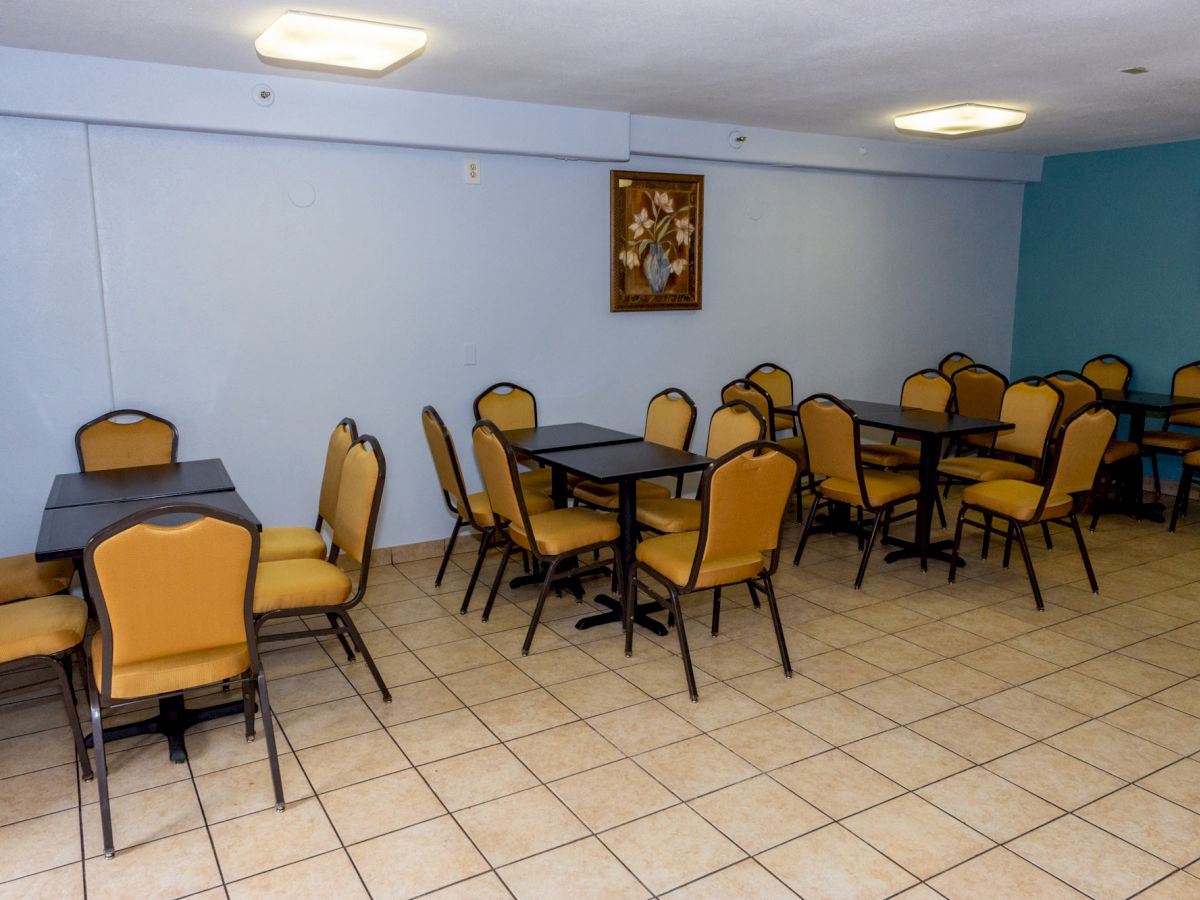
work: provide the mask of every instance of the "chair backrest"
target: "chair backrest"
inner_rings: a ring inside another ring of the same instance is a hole
[[[1062,393],[1044,378],[1030,377],[1011,384],[1005,391],[999,417],[1002,422],[1013,424],[1014,428],[998,433],[993,447],[997,450],[1039,460],[1044,458],[1052,436],[1052,428],[1063,403]]]
[[[502,430],[487,419],[477,422],[472,431],[473,445],[476,459],[493,514],[501,521],[518,523],[532,542],[533,536],[516,466],[515,454]]]
[[[1083,366],[1081,372],[1101,389],[1116,390],[1126,390],[1131,380],[1132,370],[1131,364],[1121,357],[1114,354],[1103,354],[1087,361]]]
[[[952,378],[958,371],[975,365],[974,360],[965,354],[960,352],[955,351],[948,354],[939,362],[938,370],[948,378]]]
[[[85,472],[176,462],[179,436],[174,425],[167,420],[145,411],[134,409],[118,409],[106,413],[84,424],[76,431],[75,442],[80,471]],[[135,421],[116,421],[131,418]]]
[[[1080,409],[1101,399],[1100,388],[1093,382],[1081,374],[1067,370],[1062,370],[1046,376],[1046,380],[1063,394],[1063,404],[1053,426],[1053,433],[1056,438],[1060,436],[1067,421]]]
[[[1178,396],[1200,398],[1200,360],[1180,367],[1174,374],[1172,382],[1172,394]],[[1200,408],[1172,413],[1167,423],[1195,427],[1200,427]]]
[[[758,365],[746,375],[746,379],[760,386],[769,396],[774,407],[785,407],[793,404],[793,379],[789,371],[774,363],[766,362]]]
[[[701,521],[697,551],[689,581],[693,584],[703,564],[732,556],[770,552],[772,572],[777,561],[783,517],[799,471],[798,460],[789,451],[772,442],[757,441],[739,447],[717,459],[703,474],[700,487]]]
[[[237,515],[195,503],[168,502],[133,513],[94,535],[85,548],[84,562],[99,620],[104,657],[96,678],[103,698],[110,698],[113,666],[136,665],[191,652],[247,643],[253,633],[252,607],[260,538],[255,525]],[[181,524],[156,524],[154,520],[184,514],[193,518]]]
[[[1094,484],[1099,467],[1116,427],[1116,416],[1099,402],[1091,402],[1078,410],[1066,421],[1053,474],[1049,481],[1048,494],[1076,494],[1090,491]]]
[[[860,429],[857,417],[844,403],[832,395],[819,393],[811,396],[801,403],[798,411],[808,456],[809,468],[813,474],[844,479],[862,487],[861,470]]]
[[[1004,375],[989,366],[977,364],[959,370],[952,376],[955,410],[962,415],[996,420],[999,416],[1005,391],[1008,386],[1008,380]]]
[[[363,565],[363,572],[360,576],[359,594],[366,579],[386,474],[386,462],[378,439],[369,434],[360,436],[350,447],[344,459],[333,526],[333,543],[353,559]]]
[[[727,403],[733,400],[741,400],[753,406],[759,413],[767,424],[768,436],[774,440],[774,403],[766,390],[759,385],[747,379],[736,379],[723,387],[721,391],[721,397],[722,403]]]
[[[441,417],[433,406],[425,406],[421,414],[423,428],[433,461],[444,501],[449,512],[453,515],[462,517],[465,521],[473,522],[467,491],[453,440]]]
[[[937,412],[949,412],[954,392],[953,385],[948,376],[936,369],[925,369],[908,376],[903,383],[900,402],[901,406]]]
[[[695,403],[682,389],[672,387],[662,390],[652,398],[648,405],[645,424],[644,437],[646,441],[682,450],[686,449],[690,443],[697,415]]]
[[[328,443],[319,498],[317,529],[322,521],[333,523],[336,512],[343,462],[350,447],[358,438],[358,431],[355,421],[348,417],[340,421],[331,434]]]
[[[766,422],[760,413],[750,404],[741,400],[732,400],[717,408],[711,416],[706,447],[706,455],[715,459],[748,442],[764,440],[766,436]]]
[[[490,420],[502,431],[537,427],[537,412],[536,399],[531,392],[513,383],[507,382],[500,382],[489,387],[476,397],[473,404],[474,415],[477,422],[484,419]]]

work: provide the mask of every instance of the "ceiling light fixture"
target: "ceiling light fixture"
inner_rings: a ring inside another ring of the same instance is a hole
[[[1027,114],[1021,110],[996,107],[973,103],[964,103],[955,105],[896,116],[893,123],[898,130],[954,139],[967,136],[1016,128],[1023,124]]]
[[[296,11],[287,11],[256,39],[255,48],[263,58],[303,62],[341,68],[382,71],[404,61],[426,46],[426,32],[419,28]]]

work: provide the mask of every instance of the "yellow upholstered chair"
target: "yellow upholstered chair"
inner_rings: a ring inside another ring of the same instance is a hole
[[[789,431],[794,435],[799,435],[794,414],[777,410],[794,404],[794,381],[789,371],[774,363],[766,362],[758,365],[746,375],[746,379],[758,385],[767,393],[776,409],[775,416],[772,426],[772,439],[776,439],[780,431]]]
[[[975,484],[964,489],[955,535],[954,553],[948,580],[955,581],[958,555],[964,523],[990,530],[992,517],[998,517],[1009,524],[1005,560],[1007,566],[1012,538],[1016,538],[1021,549],[1037,608],[1044,608],[1023,528],[1030,525],[1057,522],[1069,525],[1074,532],[1092,591],[1099,590],[1077,518],[1077,511],[1083,508],[1095,482],[1097,471],[1116,424],[1116,416],[1099,403],[1092,403],[1077,411],[1067,422],[1062,434],[1059,451],[1044,484],[1004,479]],[[985,521],[981,523],[968,521],[965,516],[973,510],[983,513]]]
[[[987,365],[975,364],[959,370],[951,378],[954,389],[954,412],[965,416],[998,420],[1005,392],[1008,387],[1008,379],[1001,373]],[[994,433],[965,436],[961,441],[948,442],[946,456],[955,455],[955,451],[967,447],[991,449],[995,437]]]
[[[76,431],[75,442],[80,471],[84,472],[169,463],[176,461],[178,445],[178,432],[171,422],[147,412],[134,409],[119,409],[108,412],[86,423]],[[135,421],[123,421],[131,417]]]
[[[955,374],[961,370],[975,365],[974,360],[970,357],[963,353],[955,351],[948,354],[939,362],[938,371],[949,379],[952,379]]]
[[[102,709],[122,707],[144,699],[179,695],[185,690],[238,679],[244,693],[246,738],[254,738],[255,692],[260,702],[277,810],[284,804],[265,675],[259,656],[251,615],[258,547],[257,527],[239,516],[194,503],[169,502],[132,514],[95,534],[85,549],[85,567],[98,612],[99,630],[88,644],[88,685],[105,854],[111,858],[114,848],[109,802]],[[190,518],[182,524],[173,524],[182,514]],[[170,524],[157,523],[166,515]]]
[[[476,397],[473,403],[473,411],[476,422],[486,419],[492,422],[503,431],[537,427],[538,422],[536,398],[529,390],[510,382],[499,382],[487,388]],[[541,491],[549,495],[551,488],[551,471],[547,468],[540,467],[519,473],[525,490]],[[530,464],[527,458],[519,457],[520,463]]]
[[[766,426],[765,421],[755,408],[740,400],[734,400],[720,406],[711,417],[705,454],[713,460],[744,444],[765,439]],[[676,497],[638,501],[637,517],[639,525],[659,533],[676,533],[699,530],[702,504],[699,498],[695,499]]]
[[[391,702],[391,695],[351,616],[351,611],[362,601],[368,586],[371,555],[381,499],[386,476],[386,462],[378,440],[370,435],[362,435],[353,443],[344,458],[333,522],[332,545],[329,560],[307,558],[265,562],[258,565],[254,595],[255,626],[260,642],[288,640],[304,637],[336,635],[351,662],[355,652],[346,637],[353,641],[381,691],[384,702]],[[262,632],[263,625],[281,618],[324,615],[330,627],[319,629],[310,627],[292,632]],[[360,565],[356,586],[335,562],[342,552]]]
[[[953,385],[947,376],[934,369],[925,369],[908,376],[903,383],[900,400],[901,407],[940,412],[949,412],[953,398]],[[903,445],[896,442],[905,435],[893,434],[890,444],[863,444],[861,456],[864,464],[888,469],[917,468],[920,460],[919,446]]]
[[[645,419],[644,440],[679,450],[686,450],[690,444],[697,414],[695,403],[682,389],[672,387],[659,392],[649,402]],[[615,510],[619,507],[618,484],[600,484],[588,481],[580,481],[573,486],[571,493],[578,502],[601,509]],[[653,481],[641,480],[636,483],[637,499],[639,504],[645,499],[663,499],[672,496],[669,489]],[[682,491],[683,476],[679,475],[676,482],[675,497]]]
[[[701,519],[699,531],[650,537],[638,546],[631,579],[634,595],[624,604],[626,655],[632,655],[632,615],[639,587],[667,602],[676,628],[690,697],[695,702],[698,696],[679,599],[681,595],[704,590],[714,590],[712,634],[718,634],[721,587],[737,584],[760,585],[766,592],[785,675],[791,677],[791,666],[771,578],[778,566],[781,530],[788,499],[799,473],[799,460],[774,442],[757,441],[737,447],[717,460],[703,474],[700,487]],[[668,598],[661,598],[638,578],[640,572],[649,575],[666,588]]]
[[[1145,432],[1142,444],[1142,452],[1150,456],[1156,497],[1162,494],[1158,466],[1158,454],[1163,453],[1180,456],[1200,449],[1200,431],[1180,431],[1172,426],[1183,426],[1189,429],[1200,429],[1200,408],[1172,413],[1164,422],[1162,430]],[[1200,360],[1180,367],[1174,374],[1172,381],[1172,394],[1178,396],[1200,398]]]
[[[801,431],[792,437],[777,438],[774,423],[779,419],[772,396],[758,383],[745,379],[736,379],[723,387],[721,393],[722,404],[738,399],[746,402],[758,411],[768,425],[768,439],[776,442],[795,455],[801,467],[800,476],[807,476],[807,483],[810,491],[814,489],[814,482],[809,468],[805,440]],[[796,521],[800,522],[803,516],[802,485],[799,477],[795,487]]]
[[[1132,368],[1130,364],[1121,357],[1114,354],[1105,354],[1093,358],[1086,362],[1082,368],[1081,373],[1103,390],[1126,390],[1131,380]]]
[[[1187,515],[1190,493],[1193,483],[1197,481],[1200,474],[1200,450],[1196,450],[1185,455],[1182,460],[1183,464],[1172,512],[1169,530],[1174,532],[1179,518]]]
[[[483,612],[483,620],[488,619],[509,558],[515,549],[525,550],[547,569],[522,649],[522,655],[528,655],[548,591],[556,577],[581,574],[609,566],[619,575],[620,558],[617,546],[620,530],[616,517],[610,513],[580,508],[564,508],[531,513],[517,472],[515,455],[502,430],[488,420],[477,422],[473,430],[473,445],[499,535],[504,545],[504,551]],[[589,564],[579,564],[577,557],[587,551],[598,551],[604,549],[610,550],[610,558],[596,560]],[[560,572],[560,567],[569,560],[575,560],[577,564],[568,571]]]
[[[1100,387],[1080,373],[1067,370],[1060,370],[1046,376],[1046,380],[1062,393],[1063,402],[1052,428],[1052,433],[1055,440],[1060,437],[1067,422],[1077,412],[1084,407],[1100,400]]]
[[[74,568],[70,560],[58,560],[40,563],[35,560],[34,555],[30,553],[0,559],[0,604],[22,599],[42,597],[66,592],[73,578]]]
[[[324,523],[333,526],[343,461],[349,448],[358,437],[357,425],[352,418],[343,418],[331,433],[328,443],[318,502],[318,511],[315,527],[264,527],[260,536],[260,562],[304,558],[321,559],[326,557],[328,549],[321,530]]]
[[[71,678],[71,661],[80,662],[84,660],[81,646],[88,619],[87,604],[81,599],[72,595],[59,594],[0,604],[0,672],[26,669],[30,664],[45,663],[54,670],[67,719],[75,742],[76,754],[84,779],[91,781],[93,775],[79,721]]]
[[[863,552],[854,587],[860,589],[874,544],[882,527],[886,528],[895,508],[900,504],[917,498],[921,488],[917,477],[900,473],[865,469],[862,463],[860,425],[853,411],[838,399],[828,394],[815,394],[799,405],[799,417],[802,430],[808,442],[810,468],[814,474],[825,478],[817,486],[818,501],[812,503],[792,565],[799,565],[818,508],[823,501],[826,505],[841,503],[873,513],[875,517],[871,533]]]
[[[473,570],[463,598],[459,614],[466,614],[486,554],[493,541],[497,525],[491,510],[486,491],[471,493],[467,491],[453,440],[441,417],[431,405],[422,409],[422,424],[436,472],[440,491],[447,510],[456,519],[435,580],[435,587],[440,585],[460,530],[464,524],[476,529],[480,534],[480,544]],[[548,511],[553,508],[553,501],[544,494],[524,490],[526,506],[535,513]]]
[[[974,482],[1008,479],[1035,481],[1053,436],[1053,428],[1063,403],[1062,393],[1045,379],[1034,377],[1014,383],[1006,389],[998,420],[1015,425],[1012,429],[999,432],[994,441],[991,453],[996,455],[945,458],[939,465],[939,473],[953,481]],[[1003,458],[998,454],[1021,459]]]

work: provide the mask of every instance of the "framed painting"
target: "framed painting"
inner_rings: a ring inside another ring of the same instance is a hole
[[[612,170],[611,175],[611,311],[701,310],[703,176]]]

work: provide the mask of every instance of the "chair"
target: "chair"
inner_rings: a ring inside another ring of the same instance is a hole
[[[850,408],[832,395],[818,393],[808,398],[799,407],[800,426],[808,440],[809,460],[812,473],[826,477],[816,487],[818,499],[809,510],[793,562],[799,564],[818,508],[823,501],[827,506],[840,502],[875,514],[872,530],[863,552],[854,587],[860,589],[872,550],[881,528],[886,528],[896,505],[916,498],[921,490],[917,477],[899,473],[866,469],[862,466],[860,427],[857,417]]]
[[[1163,453],[1179,456],[1185,455],[1200,448],[1200,433],[1172,430],[1172,426],[1184,426],[1190,428],[1200,428],[1200,408],[1175,412],[1168,416],[1164,422],[1162,430],[1144,432],[1142,444],[1142,453],[1150,456],[1156,498],[1162,493],[1158,465],[1158,454]],[[1200,397],[1200,360],[1182,366],[1174,372],[1172,383],[1172,394],[1176,396]]]
[[[742,400],[756,409],[767,424],[769,439],[779,444],[796,456],[801,466],[801,475],[808,475],[808,487],[811,492],[815,487],[809,467],[805,439],[801,432],[792,437],[777,439],[774,424],[778,418],[772,396],[758,383],[745,379],[736,379],[723,387],[721,393],[722,404],[735,400]],[[795,488],[796,510],[796,521],[800,522],[803,516],[802,485],[798,478]]]
[[[900,402],[900,406],[937,412],[949,412],[953,399],[953,385],[946,375],[934,369],[924,369],[909,376],[903,381]],[[919,447],[897,444],[897,439],[905,436],[893,433],[890,444],[862,444],[862,463],[888,469],[918,467],[920,459]]]
[[[1174,533],[1178,519],[1182,516],[1186,518],[1189,502],[1189,497],[1192,485],[1199,480],[1200,472],[1200,449],[1187,454],[1182,458],[1183,465],[1169,526],[1170,531]]]
[[[0,604],[28,598],[36,598],[65,593],[73,580],[74,568],[70,560],[58,560],[40,563],[35,560],[34,553],[0,558]]]
[[[473,410],[476,423],[485,419],[494,423],[502,431],[537,427],[538,421],[536,399],[531,392],[511,382],[499,382],[487,388],[473,400]],[[536,490],[549,494],[551,490],[551,473],[548,468],[541,467],[520,473],[525,490]],[[528,464],[528,460],[519,456],[519,461]]]
[[[974,360],[965,354],[956,351],[948,354],[939,362],[938,371],[947,377],[952,379],[957,372],[975,365]]]
[[[1064,399],[1052,428],[1052,433],[1055,440],[1060,438],[1067,422],[1081,409],[1100,400],[1101,392],[1099,386],[1080,373],[1067,370],[1060,370],[1045,376],[1046,381],[1059,390]]]
[[[453,440],[441,417],[431,405],[422,409],[422,424],[430,450],[445,506],[455,520],[435,581],[436,587],[440,585],[460,530],[464,524],[476,529],[480,534],[480,545],[459,613],[466,615],[487,551],[493,540],[497,526],[485,491],[469,494],[466,489]],[[527,507],[535,513],[548,511],[553,508],[553,501],[546,495],[525,490],[524,495]]]
[[[336,508],[333,520],[332,545],[329,560],[310,558],[272,561],[258,564],[254,595],[254,626],[260,642],[333,635],[337,636],[350,662],[356,657],[347,637],[353,641],[381,691],[384,702],[391,702],[390,693],[350,614],[363,599],[368,586],[371,554],[381,498],[386,476],[386,462],[378,440],[370,435],[362,435],[351,445],[343,461]],[[279,618],[325,615],[329,628],[310,628],[289,632],[262,633],[263,627]],[[356,587],[345,572],[334,562],[341,552],[360,564]]]
[[[667,388],[655,395],[648,404],[645,422],[644,437],[646,441],[685,451],[690,444],[697,414],[694,401],[680,388]],[[570,490],[577,501],[597,508],[615,511],[619,507],[618,485],[580,481]],[[650,480],[639,480],[636,484],[638,504],[645,499],[669,498],[672,492],[665,487]],[[675,497],[682,492],[683,476],[679,475],[676,482]]]
[[[99,630],[88,644],[88,686],[105,855],[114,855],[102,712],[150,698],[170,697],[189,689],[238,679],[242,685],[247,741],[254,737],[255,692],[261,708],[277,810],[284,805],[266,678],[259,656],[252,615],[258,547],[257,527],[239,516],[191,502],[169,502],[132,514],[95,534],[85,548],[84,563],[98,614]],[[182,515],[193,517],[183,524],[156,524],[154,520]]]
[[[632,614],[640,588],[661,599],[636,576],[643,571],[667,588],[669,608],[676,626],[689,694],[693,702],[699,701],[679,598],[686,593],[714,590],[712,634],[718,635],[721,588],[742,583],[752,586],[758,581],[766,593],[785,675],[791,678],[792,670],[772,581],[778,565],[783,516],[801,466],[795,455],[774,442],[756,441],[731,449],[704,471],[700,484],[701,520],[699,531],[650,537],[638,546],[630,581],[634,595],[624,604],[626,655],[632,655]]]
[[[352,418],[343,418],[331,433],[328,443],[318,502],[318,514],[314,527],[264,527],[260,535],[260,562],[304,558],[321,559],[326,557],[328,549],[321,530],[323,524],[333,525],[343,461],[349,448],[358,437],[357,425]]]
[[[1131,380],[1132,368],[1130,364],[1121,357],[1113,354],[1104,354],[1088,360],[1081,369],[1082,374],[1103,390],[1126,390]]]
[[[177,461],[178,434],[174,425],[165,419],[144,411],[133,409],[117,409],[104,414],[84,424],[76,431],[75,442],[80,471],[85,472],[170,463]],[[133,422],[116,421],[129,417],[137,417]]]
[[[483,620],[488,619],[508,561],[514,549],[525,550],[547,569],[522,648],[522,655],[528,655],[549,589],[556,577],[581,574],[610,566],[619,575],[620,555],[616,544],[621,532],[615,515],[590,509],[564,508],[540,512],[530,512],[517,471],[515,453],[500,427],[485,419],[473,426],[473,445],[499,535],[504,545],[503,554],[483,612]],[[611,558],[579,565],[577,557],[585,551],[610,550]],[[559,573],[559,568],[571,559],[577,563],[568,571]]]
[[[760,387],[768,394],[775,408],[790,407],[794,402],[794,383],[789,371],[776,364],[768,362],[759,364],[744,377]],[[791,431],[793,435],[798,435],[796,420],[794,415],[788,412],[776,412],[772,426],[773,434],[777,435],[779,431]]]
[[[975,364],[958,370],[951,378],[954,393],[953,410],[959,415],[995,420],[999,417],[1004,394],[1009,384],[1008,379],[1001,373],[987,365]],[[953,441],[948,443],[945,455],[949,456],[967,446],[979,449],[990,449],[996,437],[995,433],[966,435],[961,441]]]
[[[992,517],[999,517],[1009,523],[1004,563],[1008,563],[1012,539],[1016,538],[1022,553],[1037,608],[1041,611],[1044,607],[1023,528],[1030,525],[1054,522],[1069,525],[1074,532],[1092,591],[1097,593],[1098,587],[1077,518],[1077,511],[1086,506],[1087,496],[1092,489],[1104,451],[1115,429],[1117,417],[1099,403],[1091,403],[1079,410],[1067,421],[1062,433],[1059,453],[1044,484],[1034,484],[1027,481],[1003,479],[968,486],[963,492],[962,505],[957,521],[949,581],[954,583],[963,528],[968,511],[975,510],[984,514],[985,523],[968,522],[974,526],[990,530]]]

